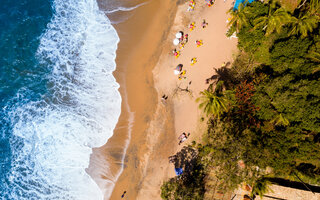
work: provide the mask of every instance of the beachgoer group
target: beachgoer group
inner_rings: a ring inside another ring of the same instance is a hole
[[[214,3],[214,1],[212,0],[205,0],[206,3],[208,7],[211,7]]]
[[[176,35],[176,44],[174,41],[174,45],[178,46],[179,44],[179,49],[182,50],[188,42],[189,38],[189,34],[184,34],[183,31],[179,31]],[[183,69],[183,64],[178,64],[174,70],[174,74],[177,75],[179,80],[186,79],[186,71],[187,70]],[[190,133],[186,134],[184,131],[178,138],[179,142],[178,143],[179,145],[186,141],[190,135]],[[195,7],[195,2],[194,0],[190,0],[188,8],[188,11],[193,11]],[[194,21],[187,26],[191,33],[191,31],[195,30],[196,26],[196,22]],[[181,55],[181,51],[177,51],[176,49],[173,50],[173,54],[177,59]],[[190,65],[192,66],[196,64],[198,62],[197,57],[192,57],[191,60]],[[203,39],[199,39],[195,41],[195,44],[199,47],[203,45]],[[204,19],[203,20],[200,26],[204,29],[208,26],[208,22]],[[171,163],[175,163],[177,159],[175,155],[169,157],[169,162]],[[206,4],[210,7],[214,4],[214,0],[205,0]],[[165,95],[164,95],[160,98],[164,101],[169,97]],[[192,84],[190,80],[189,85]]]
[[[175,58],[178,58],[180,55],[180,51],[177,51],[175,48],[173,51],[173,56],[174,54]]]
[[[193,23],[189,24],[189,28],[191,32],[192,31],[195,29],[195,22],[191,22]]]
[[[190,0],[188,7],[187,11],[188,10],[189,11],[193,11],[195,7],[196,4],[194,0]]]

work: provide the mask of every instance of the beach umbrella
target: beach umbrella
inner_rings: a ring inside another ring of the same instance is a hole
[[[176,33],[176,38],[181,38],[182,37],[182,33],[181,32],[177,32],[179,33]]]
[[[178,64],[176,67],[176,71],[177,69],[180,73],[182,71],[183,65],[182,64]]]
[[[175,172],[177,176],[178,174],[178,176],[182,174],[183,174],[183,169],[181,168],[175,168]]]
[[[180,64],[178,65],[177,65],[174,71],[175,76],[176,75],[179,75],[182,70],[183,66],[184,65]]]
[[[173,41],[173,43],[176,47],[180,42],[178,38],[175,38]]]

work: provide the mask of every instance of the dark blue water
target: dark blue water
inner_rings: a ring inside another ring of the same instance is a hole
[[[115,70],[115,54],[119,38],[109,19],[98,9],[96,0],[2,0],[0,6],[0,146],[0,200],[39,200],[68,199],[91,200],[103,198],[102,192],[85,171],[89,164],[89,158],[93,148],[103,145],[112,135],[121,110],[121,98],[118,90],[119,86],[111,73]]]
[[[14,106],[38,99],[46,92],[46,75],[50,70],[44,66],[39,65],[36,55],[40,37],[44,32],[49,21],[52,16],[52,10],[49,0],[2,0],[0,6],[0,109],[1,130],[0,139],[0,197],[7,199],[13,199],[9,196],[5,195],[7,188],[16,186],[8,184],[8,179],[12,165],[13,155],[12,151],[18,152],[24,144],[17,139],[14,139],[12,133],[12,125],[11,120],[8,116],[8,113]],[[13,138],[17,143],[9,145]]]

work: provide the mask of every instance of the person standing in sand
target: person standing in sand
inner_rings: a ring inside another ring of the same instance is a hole
[[[124,198],[124,197],[126,193],[126,191],[124,191],[121,197],[121,199]]]
[[[205,27],[209,24],[204,20],[206,19],[203,19],[202,26],[202,28],[207,28]]]

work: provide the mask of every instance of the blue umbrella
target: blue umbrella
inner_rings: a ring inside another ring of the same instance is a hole
[[[181,168],[175,168],[175,172],[177,176],[178,174],[178,176],[182,174],[183,173],[183,169]]]

